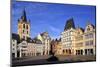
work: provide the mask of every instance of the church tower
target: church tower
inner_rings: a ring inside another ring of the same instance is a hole
[[[24,9],[23,12],[23,13],[20,19],[18,19],[18,33],[20,37],[20,39],[28,40],[27,39],[29,36],[30,38],[30,21],[27,21],[26,13]]]

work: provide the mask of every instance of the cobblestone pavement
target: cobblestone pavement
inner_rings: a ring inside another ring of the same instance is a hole
[[[36,65],[45,64],[49,64],[62,63],[66,63],[79,62],[91,61],[95,61],[96,60],[96,56],[67,56],[65,55],[55,56],[59,59],[56,61],[57,60],[53,61],[48,61],[47,59],[53,56],[50,55],[48,56],[38,56],[25,58],[21,58],[13,59],[12,61],[12,65],[15,66],[22,66],[26,65],[24,66],[29,65]],[[51,60],[52,60],[52,59],[51,58]]]

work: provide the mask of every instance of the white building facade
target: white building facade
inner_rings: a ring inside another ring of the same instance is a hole
[[[75,41],[75,37],[74,37],[76,33],[75,34],[75,29],[72,28],[68,30],[61,33],[61,40],[63,48],[63,54],[67,54],[65,55],[69,54],[67,55],[71,54],[69,55],[73,54],[74,50]]]
[[[12,45],[11,49],[12,48],[11,50],[12,52],[12,57],[15,57],[16,59],[17,55],[17,41],[18,40],[12,39],[12,43],[11,41]]]

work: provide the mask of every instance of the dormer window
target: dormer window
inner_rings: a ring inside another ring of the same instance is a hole
[[[90,28],[87,28],[87,31],[90,31]]]
[[[90,25],[86,26],[86,28],[85,32],[93,31],[94,27],[92,24],[88,24]]]

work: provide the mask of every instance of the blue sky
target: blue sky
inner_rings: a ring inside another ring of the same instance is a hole
[[[36,36],[40,33],[47,31],[52,38],[56,38],[60,36],[61,33],[64,29],[65,24],[68,19],[73,18],[75,23],[76,28],[78,26],[79,26],[83,28],[85,28],[86,25],[89,20],[94,26],[95,24],[96,19],[95,16],[95,6],[85,6],[65,4],[54,4],[48,3],[32,2],[20,2],[16,1],[18,2],[12,2],[12,24],[11,22],[12,26],[12,31],[13,33],[17,33],[17,30],[18,18],[19,20],[22,14],[22,12],[24,9],[25,7],[27,18],[29,21],[30,19],[31,29],[31,36],[32,38]]]

